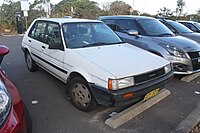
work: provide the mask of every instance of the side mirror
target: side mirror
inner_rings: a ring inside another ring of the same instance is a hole
[[[51,42],[50,44],[49,42],[49,49],[56,49],[63,50],[62,44],[60,43],[55,43]]]
[[[135,36],[139,35],[139,32],[136,30],[128,30],[127,33],[129,35]]]
[[[175,30],[171,28],[169,29],[175,34],[177,34],[176,30]]]
[[[9,48],[4,45],[0,45],[0,56],[3,56],[9,53]]]
[[[6,55],[9,53],[9,48],[4,45],[0,45],[0,64],[1,64],[4,57]]]

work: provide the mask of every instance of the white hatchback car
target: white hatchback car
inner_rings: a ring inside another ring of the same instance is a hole
[[[24,53],[27,66],[30,71],[36,71],[39,66],[47,71],[65,83],[66,83],[68,92],[73,105],[77,108],[83,111],[91,111],[96,107],[97,103],[108,106],[116,106],[134,103],[141,100],[145,100],[157,93],[159,89],[162,89],[167,82],[173,77],[173,73],[170,63],[162,58],[136,47],[123,42],[121,40],[115,33],[102,22],[95,20],[74,19],[60,18],[51,18],[49,19],[37,19],[31,24],[22,41],[22,49]]]

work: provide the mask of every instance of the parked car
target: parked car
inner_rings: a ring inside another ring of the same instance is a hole
[[[0,133],[26,133],[27,131],[26,124],[25,113],[23,107],[23,103],[20,97],[19,93],[17,89],[7,78],[4,73],[2,69],[0,69]],[[0,65],[5,55],[8,54],[9,50],[6,46],[2,45],[0,45]]]
[[[73,105],[77,108],[83,111],[91,111],[96,107],[97,103],[108,106],[117,106],[129,104],[142,100],[148,99],[147,93],[151,97],[168,82],[173,75],[170,63],[162,58],[129,44],[125,43],[109,28],[103,23],[97,20],[93,20],[58,18],[52,18],[48,19],[38,19],[33,22],[24,36],[22,43],[22,49],[24,52],[27,66],[30,71],[36,71],[39,65],[41,67],[62,81],[67,84],[67,88],[70,99]]]
[[[172,63],[173,63],[175,74],[189,74],[193,73],[198,72],[200,71],[200,45],[196,42],[181,36],[176,36],[163,24],[157,20],[153,18],[140,16],[103,16],[99,17],[99,19],[106,23],[109,27],[115,31],[122,40],[149,51],[164,58]]]
[[[184,25],[190,29],[191,30],[195,32],[199,32],[200,34],[200,23],[193,21],[183,21],[179,20],[178,22]]]
[[[182,24],[171,20],[162,19],[158,19],[166,26],[176,35],[178,35],[188,38],[197,42],[200,43],[200,33],[198,33],[194,32]]]

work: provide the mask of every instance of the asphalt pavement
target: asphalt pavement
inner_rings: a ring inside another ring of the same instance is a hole
[[[35,133],[94,133],[168,133],[174,130],[179,124],[183,120],[194,110],[196,109],[199,104],[200,100],[200,95],[196,92],[200,92],[200,77],[189,83],[179,80],[179,78],[176,78],[165,87],[172,93],[166,98],[141,114],[137,116],[128,122],[116,129],[111,128],[104,123],[107,118],[109,118],[109,114],[116,111],[116,112],[120,110],[125,107],[116,108],[112,108],[108,107],[100,106],[94,111],[89,113],[85,113],[80,111],[73,107],[70,101],[66,92],[65,84],[60,81],[45,71],[40,69],[36,72],[29,72],[26,66],[23,53],[21,49],[21,36],[10,36],[8,37],[0,36],[0,44],[4,44],[10,48],[10,52],[4,59],[2,64],[2,68],[6,73],[11,81],[15,84],[19,91],[24,102],[30,113],[32,121],[32,132]]]

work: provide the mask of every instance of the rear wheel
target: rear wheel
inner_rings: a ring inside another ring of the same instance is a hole
[[[26,64],[29,70],[29,71],[33,72],[38,70],[38,67],[34,60],[32,58],[29,52],[26,52],[25,55]]]
[[[79,77],[78,77],[76,78],[75,78],[70,81],[68,90],[71,101],[74,106],[80,110],[85,112],[89,112],[93,110],[94,110],[97,105],[97,104],[93,96],[87,83],[83,78]]]

